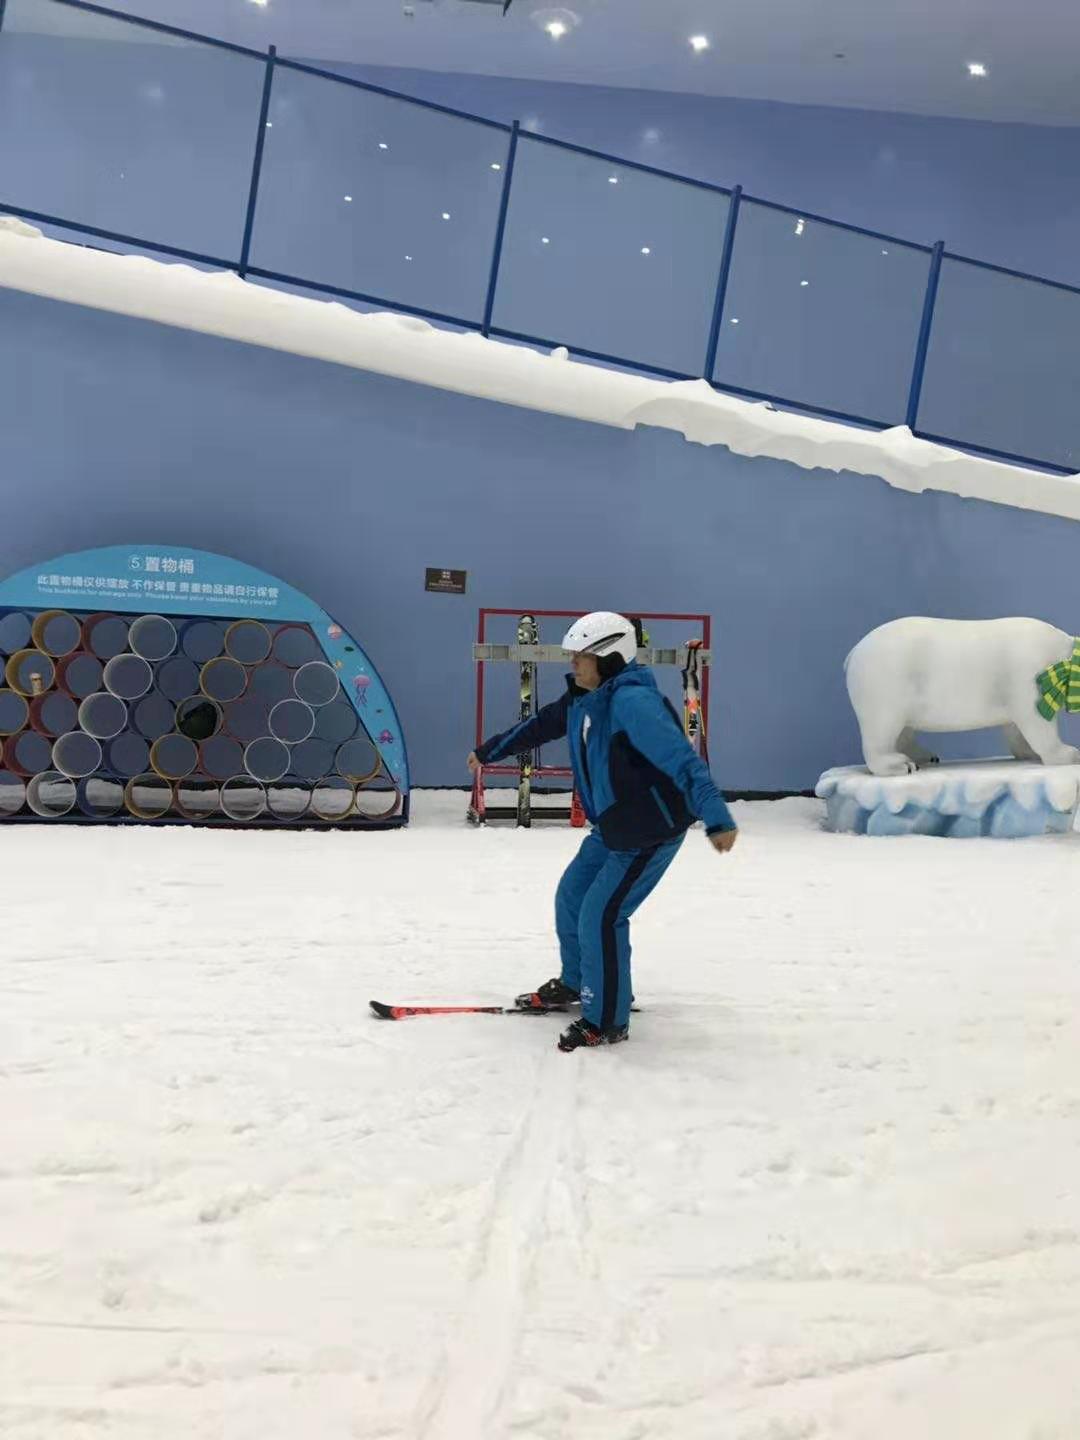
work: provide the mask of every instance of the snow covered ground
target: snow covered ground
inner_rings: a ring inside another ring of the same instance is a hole
[[[560,1056],[554,1019],[480,1017],[381,1023],[367,1016],[367,999],[498,1001],[554,972],[550,891],[580,837],[566,828],[466,830],[460,796],[416,796],[417,823],[405,833],[362,835],[16,828],[0,829],[0,1432],[6,1440],[862,1440],[1074,1440],[1080,1432],[1080,980],[1074,922],[1078,836],[1017,842],[870,839],[822,832],[819,801],[738,807],[743,844],[722,860],[696,834],[636,923],[638,1016],[628,1046]]]

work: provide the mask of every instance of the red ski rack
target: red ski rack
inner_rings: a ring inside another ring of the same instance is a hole
[[[616,612],[637,619],[647,626],[651,622],[685,623],[688,627],[696,627],[691,638],[701,638],[703,650],[711,650],[711,616],[698,613],[649,613],[633,609]],[[478,613],[477,642],[480,646],[487,642],[488,617],[505,617],[517,619],[524,615],[570,621],[580,618],[583,610],[550,610],[531,608],[503,608],[481,607]],[[484,823],[490,810],[486,802],[484,776],[518,777],[520,767],[515,764],[485,765],[475,774],[469,816],[477,823]],[[476,660],[476,748],[485,740],[485,666],[493,661]],[[569,809],[539,807],[533,816],[568,819],[575,826],[585,825],[584,817],[576,796]],[[710,667],[705,665],[701,677],[701,718],[703,735],[708,736],[710,681]],[[532,771],[532,779],[573,779],[573,773],[569,767],[535,764]]]

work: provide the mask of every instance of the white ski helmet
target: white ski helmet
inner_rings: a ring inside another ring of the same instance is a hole
[[[626,664],[636,659],[638,646],[634,624],[623,616],[612,612],[591,612],[574,623],[564,637],[562,644],[565,651],[591,654],[601,658],[618,655]]]

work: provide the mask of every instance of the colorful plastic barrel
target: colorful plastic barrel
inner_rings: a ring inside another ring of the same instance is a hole
[[[221,788],[218,782],[201,776],[189,776],[178,782],[175,788],[176,809],[187,819],[198,822],[203,822],[220,817],[221,811]]]
[[[129,624],[127,620],[114,614],[99,612],[88,617],[83,623],[82,648],[103,662],[127,651],[129,638]]]
[[[196,769],[198,762],[198,748],[194,741],[187,737],[176,733],[171,733],[156,740],[151,747],[150,760],[154,772],[166,780],[177,781],[189,775]]]
[[[31,698],[52,688],[55,679],[56,669],[53,660],[42,651],[35,649],[23,649],[12,654],[6,662],[4,674],[8,686],[26,698]]]
[[[74,730],[57,738],[52,748],[52,762],[55,769],[70,778],[77,780],[85,778],[98,770],[102,762],[102,748],[99,740],[80,730]]]
[[[107,692],[97,692],[83,700],[79,708],[79,724],[86,733],[99,740],[110,740],[121,733],[127,725],[128,715],[127,705],[117,697]]]
[[[28,722],[30,714],[30,706],[26,698],[14,690],[0,687],[0,738],[15,734],[24,728]]]
[[[177,644],[177,633],[172,621],[161,615],[149,614],[141,616],[133,622],[130,628],[129,643],[132,651],[146,661],[156,663],[164,660],[175,652]]]
[[[355,784],[360,785],[374,778],[381,768],[381,758],[375,745],[364,733],[347,741],[339,747],[335,760],[335,767],[338,774]]]
[[[340,682],[336,670],[328,663],[321,661],[313,661],[305,664],[295,671],[293,678],[294,691],[297,697],[315,708],[324,706],[336,699],[340,690]]]
[[[10,818],[20,813],[24,808],[26,799],[26,782],[25,777],[20,776],[9,770],[0,769],[0,819]]]
[[[269,658],[273,644],[273,638],[267,627],[259,621],[251,619],[244,619],[235,622],[227,628],[224,639],[224,647],[225,653],[245,666],[253,666],[260,665]]]
[[[262,784],[275,783],[287,774],[290,766],[290,752],[288,747],[274,737],[262,737],[251,742],[244,750],[244,766],[250,776]]]
[[[32,628],[30,617],[18,610],[0,614],[0,657],[5,657],[30,646]]]
[[[225,626],[211,620],[196,620],[184,627],[181,637],[180,646],[183,654],[200,667],[211,660],[222,655],[225,645]]]
[[[34,775],[51,769],[52,755],[52,746],[49,739],[31,730],[24,730],[4,740],[2,752],[2,763],[5,768],[28,779]]]
[[[355,801],[355,791],[353,786],[346,780],[339,776],[328,776],[316,783],[312,790],[311,805],[311,812],[320,819],[326,821],[344,821],[353,809]]]
[[[263,787],[248,776],[240,775],[231,778],[222,785],[220,793],[222,811],[230,819],[240,822],[248,822],[259,818],[266,809],[266,793]]]
[[[37,648],[55,658],[64,658],[79,649],[82,638],[82,623],[68,612],[54,609],[42,612],[36,616],[32,624],[32,641]]]
[[[77,792],[75,781],[55,771],[46,771],[37,774],[27,783],[26,802],[32,812],[42,818],[57,819],[69,814],[76,804]]]
[[[119,699],[130,702],[141,698],[149,692],[153,684],[154,674],[149,662],[138,654],[126,653],[112,658],[104,666],[103,678],[106,689]]]
[[[219,734],[203,741],[199,748],[199,769],[209,779],[221,782],[241,772],[243,768],[243,755],[244,747],[236,739],[224,734]]]
[[[298,699],[286,699],[273,706],[268,717],[268,726],[272,736],[288,745],[295,745],[311,737],[314,731],[316,718],[314,710],[309,705]]]
[[[203,666],[200,675],[199,688],[206,697],[222,705],[230,704],[238,700],[246,691],[248,684],[248,671],[236,661],[228,657],[223,656],[208,662]]]
[[[96,656],[81,651],[61,661],[56,670],[57,686],[78,702],[102,688],[104,671],[103,664]]]
[[[128,781],[124,793],[124,803],[129,813],[136,818],[146,820],[160,819],[167,815],[173,804],[173,789],[170,783],[157,774],[144,774]]]
[[[267,788],[267,799],[268,809],[274,818],[285,823],[294,823],[302,819],[309,811],[311,800],[311,787],[307,782],[288,777]]]
[[[122,781],[103,775],[93,775],[79,781],[77,788],[77,801],[79,810],[91,819],[106,820],[113,818],[124,808],[124,785]]]
[[[274,637],[273,655],[276,660],[291,670],[295,670],[308,663],[324,658],[320,645],[308,628],[297,625],[284,625],[278,629]]]

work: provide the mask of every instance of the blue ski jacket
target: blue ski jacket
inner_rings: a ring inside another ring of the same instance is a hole
[[[737,828],[708,768],[688,742],[673,706],[660,692],[650,671],[634,662],[591,692],[581,690],[568,675],[566,693],[528,720],[488,740],[475,752],[482,763],[497,763],[509,756],[529,752],[541,744],[568,737],[575,784],[588,818],[599,830],[604,843],[612,850],[641,850],[667,842],[684,833],[697,817],[703,821],[709,834]]]

